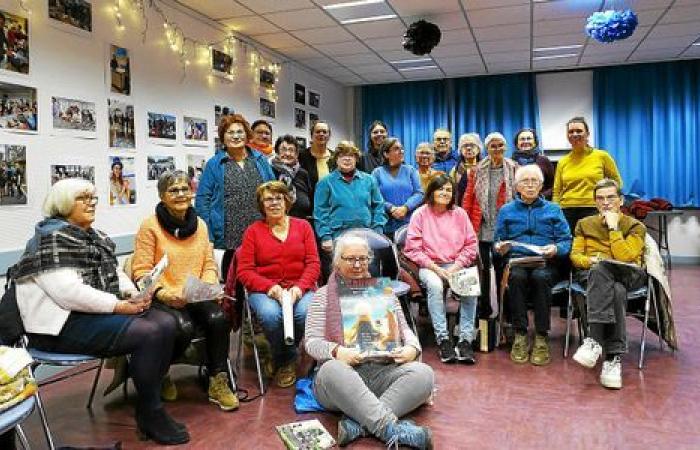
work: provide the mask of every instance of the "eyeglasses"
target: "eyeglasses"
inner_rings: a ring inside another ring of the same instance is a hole
[[[245,130],[230,130],[232,131],[227,131],[226,130],[225,135],[230,136],[244,135],[246,134]]]
[[[442,142],[446,142],[451,140],[451,138],[447,137],[439,137],[435,138],[435,141]]]
[[[281,196],[269,197],[263,198],[263,203],[268,204],[280,203],[284,203],[284,196],[279,195]]]
[[[341,256],[341,260],[345,262],[353,265],[353,266],[358,264],[363,265],[368,264],[370,259],[369,257],[365,256],[354,257],[350,256]]]
[[[177,188],[176,187],[172,188],[168,188],[166,192],[171,195],[174,196],[181,196],[185,195],[190,194],[191,190],[189,187],[181,187]]]
[[[536,186],[542,183],[540,181],[539,179],[523,179],[519,181],[519,184],[521,184],[525,186]]]
[[[596,201],[601,203],[608,202],[612,202],[620,198],[619,197],[619,196],[615,194],[610,194],[612,195],[604,196],[596,196],[595,199]]]
[[[98,203],[99,197],[93,195],[89,195],[85,194],[87,195],[81,195],[76,197],[75,200],[87,205],[95,205]]]

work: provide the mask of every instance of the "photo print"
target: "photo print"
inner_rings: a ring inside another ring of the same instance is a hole
[[[233,75],[234,68],[233,63],[233,57],[230,55],[216,49],[212,49],[211,54],[212,59],[211,61],[212,73],[217,76],[229,78]]]
[[[300,136],[296,136],[295,139],[297,143],[298,150],[300,151],[307,148],[307,139],[304,137]]]
[[[306,114],[305,110],[299,108],[294,108],[295,127],[301,129],[306,129]]]
[[[147,181],[157,181],[160,176],[167,171],[175,170],[174,156],[152,155],[147,156]]]
[[[206,156],[195,154],[186,154],[187,168],[187,172],[190,179],[190,187],[193,194],[196,194],[199,182],[203,173],[204,167],[206,163]]]
[[[160,143],[174,144],[177,136],[176,129],[176,118],[174,115],[148,112],[148,136],[153,142]]]
[[[269,100],[261,97],[260,100],[260,115],[264,117],[275,118],[276,111],[275,108],[275,102]]]
[[[303,105],[305,104],[306,92],[305,86],[295,83],[294,88],[294,99],[295,103],[298,103]]]
[[[319,118],[318,114],[309,112],[309,121],[310,129],[313,128],[314,124],[319,120]]]
[[[26,174],[26,146],[20,145],[0,144],[0,206],[17,205],[26,205],[28,193]]]
[[[208,142],[208,124],[206,119],[187,116],[183,116],[184,140],[184,145],[195,145],[206,146]]]
[[[82,137],[95,138],[96,126],[95,103],[81,100],[61,97],[52,97],[52,120],[54,132],[60,132],[73,135],[77,137]]]
[[[130,95],[130,61],[127,49],[114,45],[110,45],[110,86],[111,92],[124,95]]]
[[[16,84],[0,82],[0,128],[32,132],[36,132],[38,124],[37,95],[37,91],[35,88]]]
[[[90,181],[94,186],[95,182],[95,166],[87,165],[51,165],[51,185],[52,185],[61,180],[71,178],[81,178]]]
[[[109,185],[109,206],[135,205],[137,196],[135,166],[135,157],[113,156],[109,156],[108,161],[109,171],[108,175]]]
[[[92,7],[91,2],[84,0],[48,0],[48,10],[50,18],[65,26],[69,30],[81,30],[85,32],[92,32]]]
[[[114,99],[108,99],[109,131],[109,144],[110,148],[115,148],[135,150],[135,129],[134,106],[122,101]]]
[[[261,88],[270,89],[274,88],[275,82],[275,76],[273,72],[263,69],[259,69],[259,83]]]
[[[29,45],[28,22],[27,18],[9,13],[3,10],[0,10],[0,38],[1,53],[0,58],[0,69],[6,71],[24,74],[28,74],[29,70]]]
[[[221,147],[221,143],[218,134],[218,128],[222,117],[230,114],[234,114],[234,110],[233,107],[218,105],[214,105],[215,119],[214,137],[215,147],[215,151]]]
[[[309,95],[308,102],[309,106],[317,108],[321,107],[320,106],[320,94],[315,92],[309,91]]]

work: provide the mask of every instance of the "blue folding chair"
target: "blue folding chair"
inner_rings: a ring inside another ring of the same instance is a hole
[[[16,431],[22,446],[26,449],[30,449],[29,443],[23,430],[21,424],[32,412],[36,404],[36,397],[32,396],[13,406],[4,411],[0,412],[0,435],[14,428]]]

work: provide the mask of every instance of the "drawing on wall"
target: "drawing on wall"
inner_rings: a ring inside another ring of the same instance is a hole
[[[71,178],[81,178],[90,181],[94,186],[95,182],[95,166],[90,165],[70,164],[66,164],[64,165],[51,165],[51,183],[52,185],[61,180]]]
[[[175,164],[173,156],[158,155],[149,155],[147,158],[147,180],[152,181],[156,181],[161,175],[167,171],[175,170]]]
[[[38,122],[37,97],[37,91],[35,88],[16,84],[0,82],[0,128],[31,132],[37,130]]]
[[[95,103],[81,100],[61,97],[52,97],[52,108],[53,128],[54,132],[60,132],[80,137],[96,138],[96,126]]]
[[[109,172],[108,176],[109,184],[109,206],[132,205],[136,204],[137,194],[135,168],[135,158],[122,156],[108,156]]]
[[[2,54],[0,58],[0,69],[17,73],[28,74],[29,70],[29,46],[28,19],[2,10],[0,10],[0,33],[2,33],[0,40],[2,47]]]
[[[109,147],[115,148],[135,150],[135,134],[134,111],[134,106],[120,100],[112,99],[108,99],[109,133]]]
[[[130,95],[130,61],[127,49],[114,45],[110,45],[110,86],[111,92],[124,95]]]
[[[0,144],[0,206],[17,205],[27,205],[28,189],[26,175],[26,146],[22,145]]]
[[[92,6],[90,2],[85,0],[48,0],[48,7],[49,17],[54,20],[71,28],[88,32],[92,32]]]

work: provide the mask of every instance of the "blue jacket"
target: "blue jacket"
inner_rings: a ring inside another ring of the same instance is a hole
[[[402,226],[409,223],[410,218],[414,210],[422,203],[424,194],[420,182],[417,170],[411,166],[402,164],[394,178],[387,166],[383,165],[376,168],[372,171],[372,175],[376,180],[384,200],[385,213],[387,214],[388,220],[384,230],[388,233],[395,231]],[[390,208],[404,206],[408,207],[408,212],[404,219],[398,220],[394,218],[390,215]]]
[[[450,150],[450,152],[443,158],[439,153],[435,152],[435,161],[432,166],[433,169],[445,172],[447,175],[456,166],[459,161],[459,153],[455,150]]]
[[[514,200],[502,206],[498,213],[494,238],[494,242],[509,240],[540,246],[556,244],[557,248],[557,256],[562,257],[568,255],[571,249],[572,237],[568,224],[558,204],[539,198],[529,205],[522,201],[518,195]],[[517,246],[511,248],[506,257],[533,255],[527,250]]]
[[[334,239],[344,231],[355,227],[370,228],[379,233],[383,233],[383,227],[387,220],[384,211],[384,201],[375,179],[369,174],[356,170],[353,179],[349,182],[345,181],[338,170],[335,170],[317,183],[314,199],[314,225],[318,236],[321,241]]]
[[[227,151],[220,150],[211,158],[207,162],[198,186],[195,202],[195,210],[208,226],[209,238],[216,249],[225,249],[224,232],[224,164],[229,158]],[[253,158],[256,167],[264,182],[274,180],[274,173],[266,158],[258,152],[247,147],[248,155]]]

